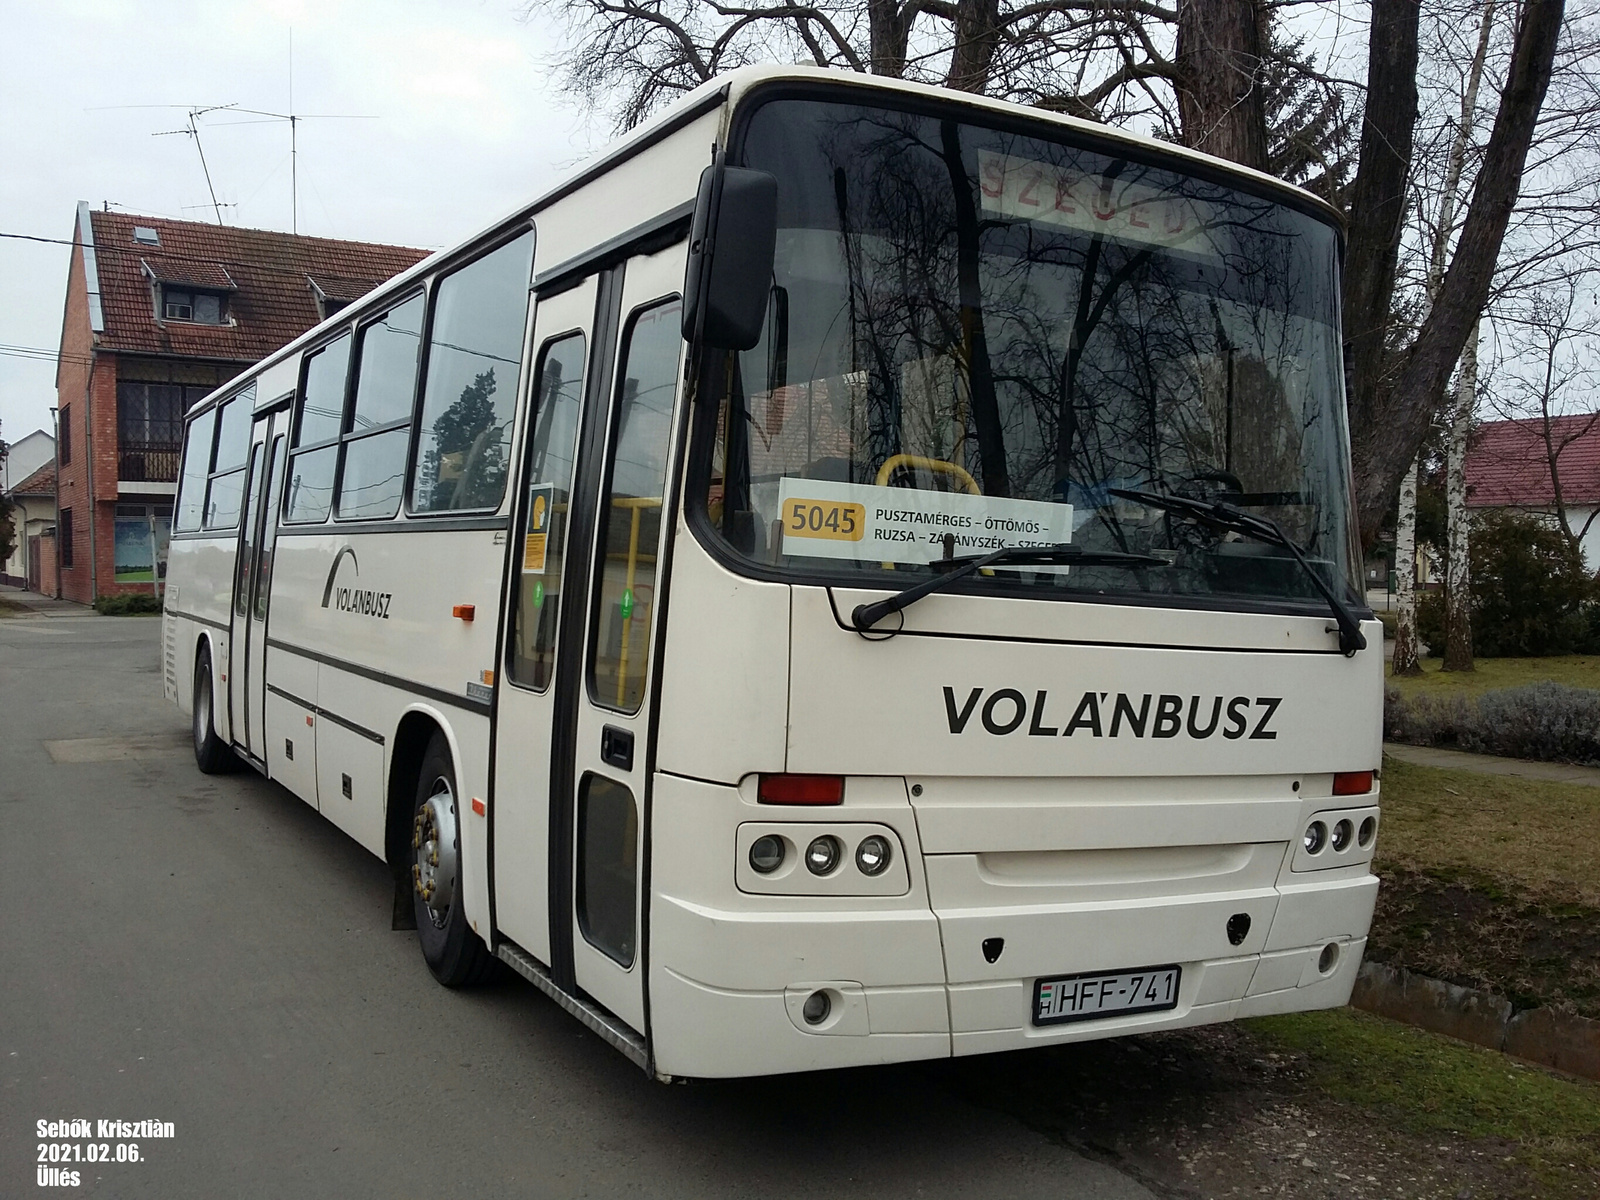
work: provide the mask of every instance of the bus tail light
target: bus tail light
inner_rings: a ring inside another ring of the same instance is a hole
[[[795,805],[837,805],[842,803],[844,780],[841,776],[796,774],[761,775],[758,788],[758,799],[761,803]]]
[[[1333,776],[1332,794],[1337,796],[1366,794],[1372,791],[1373,771],[1340,772]]]

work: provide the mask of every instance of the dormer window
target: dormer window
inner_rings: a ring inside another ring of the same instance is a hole
[[[220,294],[168,286],[163,288],[163,315],[166,320],[218,325],[225,323],[225,297]]]

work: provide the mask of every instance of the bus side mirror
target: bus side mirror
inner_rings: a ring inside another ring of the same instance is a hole
[[[777,183],[773,174],[717,164],[707,167],[701,177],[691,233],[685,289],[683,332],[687,341],[698,333],[704,344],[721,349],[748,350],[758,343],[766,317],[772,280],[777,226]]]

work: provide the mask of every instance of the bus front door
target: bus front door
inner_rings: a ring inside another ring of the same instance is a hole
[[[567,917],[575,985],[636,1030],[645,1032],[645,965],[641,947],[645,899],[641,891],[649,815],[649,751],[655,714],[652,693],[671,460],[684,348],[679,292],[685,271],[685,242],[655,254],[632,258],[614,275],[616,348],[605,399],[586,483],[594,481],[593,532],[581,593],[586,606],[571,605],[570,649],[581,650],[582,670],[568,693],[571,766],[561,787],[571,830],[565,837],[571,904]]]
[[[584,994],[641,1035],[645,1029],[642,872],[648,811],[648,751],[654,718],[651,689],[666,509],[684,348],[679,297],[685,262],[685,242],[655,254],[637,256],[537,305],[534,412],[527,437],[507,627],[506,682],[498,699],[494,830],[496,919],[499,930],[549,966],[551,979],[564,991]]]
[[[231,621],[229,695],[233,740],[254,758],[264,759],[266,621],[273,549],[277,530],[277,507],[285,472],[284,432],[287,422],[287,408],[255,417],[246,486],[246,508],[241,525]]]
[[[581,417],[586,408],[598,290],[596,276],[537,304],[534,317],[535,367],[518,510],[517,538],[511,549],[507,643],[498,693],[494,761],[494,907],[497,930],[543,963],[551,964],[550,911],[551,760],[557,696],[554,684],[558,654],[558,626],[565,594],[564,571]]]

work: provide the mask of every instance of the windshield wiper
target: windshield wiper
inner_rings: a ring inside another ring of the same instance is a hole
[[[889,614],[900,611],[919,600],[985,568],[1001,564],[1034,564],[1091,566],[1166,567],[1171,565],[1165,558],[1115,551],[1090,550],[1078,545],[1063,543],[1033,547],[1016,546],[1003,548],[981,556],[967,556],[933,561],[930,566],[943,573],[908,588],[882,601],[859,605],[852,612],[851,620],[856,630],[864,633]]]
[[[1230,504],[1130,489],[1108,488],[1109,494],[1184,515],[1214,528],[1236,532],[1266,543],[1286,548],[1307,574],[1332,611],[1337,622],[1340,650],[1348,657],[1367,647],[1367,641],[1354,616],[1306,559],[1300,549],[1275,521],[1248,512]]]

